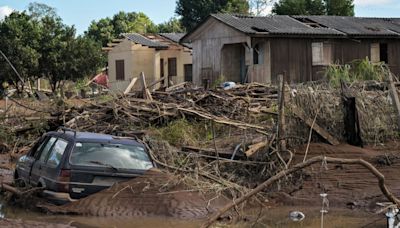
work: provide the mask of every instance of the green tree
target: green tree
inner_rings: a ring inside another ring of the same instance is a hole
[[[273,5],[272,13],[280,15],[326,15],[349,16],[354,16],[354,7],[353,0],[280,0]]]
[[[57,13],[55,8],[52,7],[45,4],[36,2],[31,2],[33,3],[29,3],[28,8],[28,12],[33,18],[37,19],[41,19],[41,18],[46,16],[51,17],[57,17]]]
[[[113,16],[112,18],[104,18],[97,21],[92,21],[88,29],[85,33],[85,36],[99,42],[104,46],[114,38],[116,38],[122,33],[153,33],[157,32],[157,26],[152,22],[148,16],[143,13],[130,12],[128,13],[121,11]]]
[[[275,3],[272,10],[272,13],[279,15],[325,15],[326,13],[325,5],[323,1],[321,0],[279,0],[281,1]]]
[[[41,35],[39,52],[43,54],[39,61],[40,71],[41,75],[49,80],[52,90],[55,91],[62,88],[64,84],[67,80],[72,81],[76,81],[82,78],[95,74],[96,72],[103,62],[102,59],[101,46],[94,41],[87,38],[81,37],[75,38],[76,31],[74,27],[65,25],[59,17],[50,17],[46,16],[40,21],[42,35]]]
[[[191,30],[208,16],[213,13],[223,12],[228,13],[249,14],[249,2],[246,0],[177,0],[177,5],[175,11],[177,15],[181,16],[181,22],[188,32]]]
[[[14,12],[3,20],[5,21],[0,22],[0,49],[7,57],[19,73],[24,82],[35,79],[39,74],[39,60],[42,55],[38,50],[40,43],[38,42],[40,35],[40,30],[37,21],[35,20],[29,15],[25,13]],[[24,85],[3,56],[0,56],[0,82],[7,82],[13,85],[20,92],[24,90]]]
[[[354,10],[354,1],[352,0],[324,0],[325,2],[326,7],[327,15],[348,16],[353,16],[355,15]]]
[[[181,33],[185,32],[185,30],[182,26],[180,20],[176,18],[171,18],[171,19],[165,22],[158,25],[158,32],[163,33]]]

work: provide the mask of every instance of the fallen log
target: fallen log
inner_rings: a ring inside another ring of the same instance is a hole
[[[271,185],[282,178],[286,177],[288,175],[312,165],[318,163],[324,162],[336,164],[356,164],[360,165],[364,167],[368,170],[378,179],[379,183],[379,187],[384,196],[391,202],[397,205],[398,208],[400,208],[400,200],[395,196],[391,193],[385,184],[385,179],[384,175],[380,172],[370,163],[362,159],[346,159],[336,158],[321,156],[317,156],[306,161],[298,164],[288,169],[283,170],[246,194],[239,198],[226,205],[222,208],[205,222],[201,227],[204,228],[209,227],[225,213],[234,207],[239,205],[246,201],[250,198]]]

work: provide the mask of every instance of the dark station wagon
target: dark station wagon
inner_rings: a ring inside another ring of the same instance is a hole
[[[46,133],[39,139],[29,152],[29,153],[18,160],[14,176],[15,180],[17,184],[25,184],[36,187],[44,187],[43,195],[47,198],[55,202],[60,204],[73,201],[87,196],[100,191],[113,185],[114,183],[131,179],[144,174],[148,170],[154,167],[145,146],[134,139],[109,135],[82,132],[78,132],[61,127],[59,131]]]

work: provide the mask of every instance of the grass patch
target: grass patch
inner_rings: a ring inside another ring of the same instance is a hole
[[[360,60],[356,60],[349,64],[341,65],[335,64],[328,66],[325,73],[326,77],[331,85],[335,87],[340,86],[340,80],[345,82],[350,83],[357,81],[374,80],[379,81],[383,81],[389,73],[388,69],[383,62],[377,63],[373,63],[367,58]]]
[[[204,133],[204,129],[198,124],[189,123],[186,119],[180,119],[175,121],[171,122],[166,126],[161,128],[153,128],[153,130],[156,134],[157,137],[168,142],[172,145],[176,146],[177,145],[198,145],[201,140]]]

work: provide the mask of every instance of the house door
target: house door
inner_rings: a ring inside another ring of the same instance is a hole
[[[225,44],[221,51],[222,60],[221,61],[221,72],[224,80],[228,81],[239,82],[239,83],[243,81],[245,77],[246,72],[245,59],[245,49],[243,43],[237,43],[233,44]]]
[[[185,64],[184,67],[184,77],[186,82],[192,82],[193,78],[193,73],[192,64]]]

